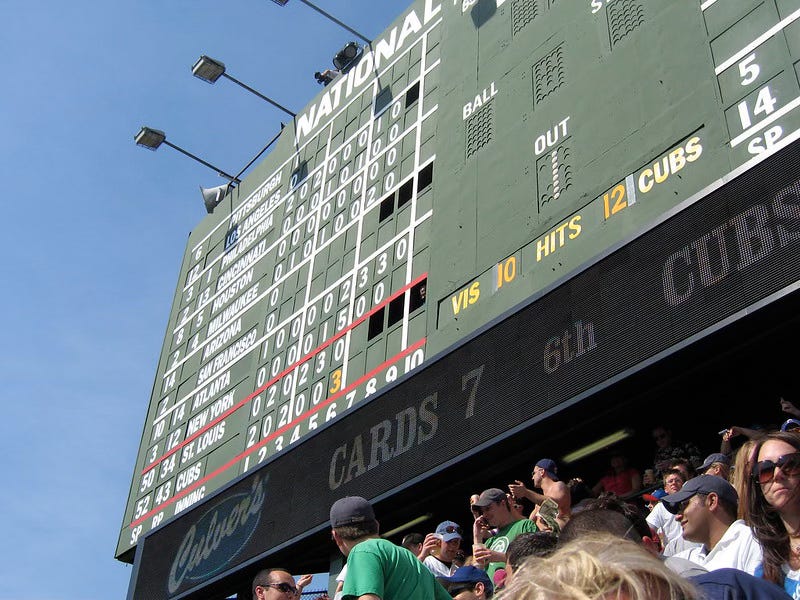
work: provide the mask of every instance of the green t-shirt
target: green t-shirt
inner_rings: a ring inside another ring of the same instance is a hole
[[[498,531],[497,535],[493,536],[486,540],[486,547],[496,552],[506,553],[509,545],[520,533],[534,532],[539,531],[534,522],[528,519],[522,519],[505,526]],[[488,565],[486,570],[491,580],[496,570],[505,566],[505,562],[493,562]]]
[[[371,538],[357,544],[351,551],[347,558],[347,571],[343,588],[343,598],[357,598],[364,594],[373,594],[384,600],[451,600],[447,591],[437,582],[432,574],[413,553],[386,540],[378,538]]]

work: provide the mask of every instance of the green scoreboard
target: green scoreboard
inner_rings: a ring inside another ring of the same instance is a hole
[[[482,363],[454,376],[460,419],[474,415],[494,369],[501,388],[527,370],[543,396],[502,426],[511,429],[586,392],[592,386],[723,320],[741,297],[753,304],[797,281],[790,265],[800,233],[800,166],[779,152],[797,152],[800,129],[800,0],[418,0],[381,34],[347,70],[332,80],[283,131],[271,154],[191,233],[182,265],[116,551],[117,558],[132,561],[135,547],[206,510],[214,498],[244,482],[252,507],[264,499],[266,481],[291,493],[293,475],[322,473],[318,486],[331,496],[358,493],[373,498],[387,489],[347,487],[378,473],[390,459],[444,430],[447,378],[471,360],[464,354],[448,371],[439,368],[469,344],[481,342]],[[175,563],[159,596],[180,596],[194,584],[179,574],[202,560],[199,555]],[[322,524],[328,503],[318,516],[310,507],[305,523],[269,539],[252,557]],[[453,459],[477,443],[466,424],[450,441]],[[554,379],[593,355],[604,358],[583,376],[573,371],[568,384]],[[646,296],[638,265],[654,268],[659,292]],[[738,285],[718,308],[700,308],[732,280]],[[673,245],[662,226],[691,237]],[[434,372],[438,392],[428,393],[420,386]],[[401,473],[408,479],[423,475],[421,463]],[[777,257],[775,278],[762,269]],[[499,402],[515,393],[513,385],[494,398]],[[238,504],[237,522],[246,521],[245,504]],[[584,284],[595,291],[584,298],[576,291]],[[754,203],[734,209],[732,203],[746,197]],[[652,316],[659,316],[650,330],[640,330]],[[713,213],[724,202],[729,214]],[[413,400],[401,395],[417,387]],[[522,336],[529,326],[543,330]]]

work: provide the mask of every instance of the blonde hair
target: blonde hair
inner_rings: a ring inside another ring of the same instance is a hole
[[[657,558],[639,544],[610,535],[591,535],[574,540],[547,558],[530,558],[518,569],[514,570],[513,582],[500,595],[498,600],[700,600],[703,596],[691,583],[671,571]]]
[[[737,518],[748,520],[747,508],[748,506],[749,490],[748,481],[751,475],[751,462],[752,456],[757,440],[747,439],[736,453],[733,467],[730,472],[729,481],[737,491],[739,499],[737,513]]]

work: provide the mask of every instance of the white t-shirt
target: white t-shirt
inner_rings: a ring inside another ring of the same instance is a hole
[[[662,502],[659,502],[649,514],[646,518],[647,523],[658,531],[663,537],[665,546],[672,540],[682,535],[682,528],[680,524],[676,519],[676,516],[668,511]]]
[[[457,567],[452,563],[448,568],[448,565],[432,555],[428,555],[424,560],[423,563],[431,572],[436,577],[448,577],[453,574]]]
[[[705,546],[689,549],[675,555],[679,558],[685,558],[704,567],[709,571],[724,568],[732,568],[747,572],[752,575],[761,564],[763,557],[760,545],[753,535],[751,530],[742,519],[732,523],[712,550],[708,551]]]

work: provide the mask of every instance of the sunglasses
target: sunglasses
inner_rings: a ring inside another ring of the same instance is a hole
[[[275,589],[285,594],[298,595],[299,593],[297,588],[289,584],[281,582],[282,583],[271,583],[257,584],[261,587],[270,587]]]
[[[773,480],[776,468],[780,468],[786,477],[794,477],[800,475],[800,452],[796,452],[780,456],[776,461],[768,460],[757,462],[753,470],[753,477],[762,485],[770,482]]]
[[[459,526],[449,525],[445,527],[443,531],[437,532],[441,534],[446,533],[450,534],[455,533],[461,534],[461,529]]]

